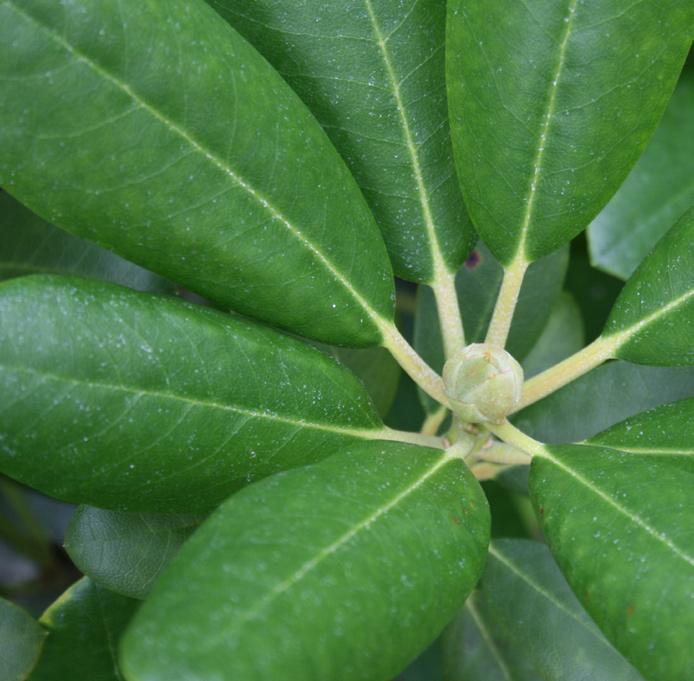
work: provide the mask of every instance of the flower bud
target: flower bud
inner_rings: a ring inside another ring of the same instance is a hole
[[[447,361],[443,370],[444,387],[452,409],[459,417],[468,422],[501,422],[511,413],[521,400],[523,383],[523,370],[517,361],[505,350],[488,344],[471,344]]]

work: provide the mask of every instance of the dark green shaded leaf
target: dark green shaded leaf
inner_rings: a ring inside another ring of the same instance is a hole
[[[124,638],[121,659],[128,678],[140,681],[218,678],[301,681],[312,678],[336,681],[388,681],[434,639],[473,587],[483,568],[489,534],[489,515],[483,493],[462,461],[439,452],[400,443],[366,443],[318,464],[273,476],[234,495],[194,534],[159,581]]]
[[[691,503],[691,491],[694,487],[694,456],[625,452],[600,446],[565,445],[547,447],[535,456],[531,467],[530,490],[548,542],[564,574],[581,602],[609,640],[651,681],[669,681],[688,678],[692,668],[690,633],[694,628],[694,609],[690,606],[694,585],[694,516]]]
[[[95,245],[73,236],[49,224],[30,211],[4,191],[0,191],[0,280],[35,273],[78,274],[122,284],[142,291],[173,292],[174,286],[163,279]]]
[[[537,542],[515,539],[503,539],[493,541],[485,571],[478,589],[472,594],[445,636],[446,681],[586,681],[641,681],[642,677],[606,640],[578,602],[545,546]]]
[[[585,241],[579,237],[572,244],[572,251],[566,278],[565,287],[574,297],[581,310],[586,332],[586,342],[591,342],[601,334],[613,304],[622,288],[623,284],[620,280],[592,267],[584,249]]]
[[[40,620],[49,633],[39,662],[29,681],[63,681],[81,679],[92,681],[124,681],[117,664],[117,647],[120,636],[137,609],[139,602],[110,592],[97,585],[87,578],[83,578],[66,591],[43,615]]]
[[[0,379],[2,393],[12,396],[0,415],[0,467],[3,472],[56,498],[121,510],[198,512],[211,509],[240,485],[282,469],[317,461],[356,439],[388,436],[359,380],[320,351],[258,324],[173,299],[136,292],[105,283],[40,275],[6,282],[0,286]]]
[[[5,92],[0,105],[0,184],[44,218],[80,236],[91,239],[219,303],[326,342],[360,345],[378,344],[393,315],[391,267],[379,231],[351,175],[314,118],[269,64],[201,0],[122,0],[116,3],[79,0],[65,4],[47,0],[4,0],[0,4],[0,74]]]
[[[610,362],[595,369],[540,401],[528,407],[513,417],[514,424],[533,437],[542,441],[553,443],[574,442],[588,438],[622,420],[647,409],[676,400],[694,396],[694,368],[647,367],[617,361]]]
[[[402,372],[399,365],[389,352],[382,348],[342,348],[334,346],[322,346],[325,350],[359,377],[372,400],[380,416],[385,417],[388,413],[395,399],[399,382]]]
[[[104,510],[81,505],[74,514],[65,539],[65,548],[76,566],[96,583],[109,590],[132,598],[145,599],[155,581],[167,566],[190,535],[204,518],[200,516],[131,513]]]
[[[591,438],[590,444],[614,448],[624,452],[632,452],[638,454],[694,455],[694,399],[686,399],[676,402],[660,406],[632,417]]]
[[[651,137],[668,102],[689,49],[694,14],[691,3],[672,0],[662,3],[590,0],[545,0],[531,3],[506,0],[491,3],[454,0],[449,3],[447,43],[447,74],[451,127],[457,167],[470,214],[482,238],[502,263],[533,261],[561,246],[586,227],[619,187]]]
[[[45,634],[37,622],[25,611],[7,600],[0,598],[0,678],[4,681],[24,681],[29,675],[39,657],[44,642]]]
[[[580,350],[585,344],[585,332],[580,310],[572,295],[566,292],[562,292],[561,296],[556,300],[545,328],[533,348],[522,363],[525,377],[528,378],[550,367]]]
[[[642,263],[626,284],[614,306],[602,335],[608,342],[615,346],[614,356],[637,363],[666,366],[677,366],[694,364],[694,257],[694,209],[692,207],[658,243],[653,251]]]
[[[507,345],[509,352],[518,359],[522,359],[531,349],[541,334],[561,289],[568,265],[569,253],[568,248],[557,251],[530,266],[522,286]],[[503,267],[497,262],[485,246],[480,243],[456,275],[456,286],[468,344],[484,340],[504,273]],[[438,371],[443,370],[444,354],[437,309],[431,289],[419,286],[415,322],[414,346],[431,367]],[[420,398],[428,411],[438,408],[438,404],[428,396],[422,393]]]
[[[451,149],[446,100],[444,64],[445,4],[436,0],[407,0],[395,4],[389,0],[368,0],[280,2],[273,0],[209,0],[210,4],[267,57],[317,117],[354,174],[382,230],[396,273],[406,279],[432,283],[441,270],[455,272],[475,240],[457,183]]]
[[[653,139],[621,188],[589,227],[588,234],[592,261],[597,266],[623,279],[627,279],[657,242],[684,211],[694,203],[694,71],[685,69]]]

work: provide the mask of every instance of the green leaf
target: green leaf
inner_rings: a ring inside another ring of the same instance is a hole
[[[531,436],[544,442],[556,443],[573,442],[588,438],[622,420],[647,409],[672,401],[694,396],[694,368],[645,367],[618,361],[600,366],[514,416],[513,423]]]
[[[590,342],[599,336],[603,329],[615,300],[623,286],[623,282],[591,266],[587,254],[580,249],[584,244],[584,240],[580,237],[572,243],[579,248],[572,249],[565,285],[566,289],[573,295],[581,310],[586,330],[586,341]]]
[[[507,345],[510,353],[518,359],[522,359],[531,349],[541,334],[561,289],[568,265],[569,253],[567,248],[558,251],[530,266],[522,286]],[[503,278],[504,269],[481,242],[471,254],[456,276],[456,286],[467,343],[483,342],[492,314],[496,298]],[[440,372],[445,362],[437,309],[431,289],[419,286],[415,320],[414,347],[431,367]],[[420,398],[427,411],[437,410],[439,404],[421,392]]]
[[[489,3],[454,0],[448,4],[447,75],[451,128],[458,173],[469,210],[479,234],[502,263],[535,261],[568,241],[586,227],[617,190],[647,144],[669,100],[691,43],[692,4],[675,0],[662,3],[590,0],[546,0],[530,3],[507,0]]]
[[[101,282],[39,275],[7,281],[0,288],[0,392],[12,396],[0,414],[0,470],[12,477],[59,499],[122,510],[194,512],[209,510],[243,484],[282,469],[314,462],[359,439],[389,437],[358,379],[320,351],[260,325],[174,299],[140,293]]]
[[[0,105],[0,184],[48,221],[100,244],[221,304],[325,342],[360,345],[379,344],[393,316],[393,276],[380,233],[350,173],[311,114],[279,76],[257,52],[201,0],[122,0],[115,2],[33,0],[1,0],[0,11],[0,75],[5,90]]]
[[[534,346],[523,362],[524,375],[528,378],[550,367],[582,349],[585,344],[585,335],[583,322],[580,310],[572,295],[563,291],[561,296],[556,300],[544,330]]]
[[[617,449],[623,452],[632,452],[638,454],[653,454],[694,455],[694,399],[687,399],[664,405],[636,415],[591,438],[589,443]]]
[[[517,539],[503,539],[492,542],[486,568],[478,589],[473,593],[444,638],[445,664],[447,681],[575,681],[641,681],[642,677],[605,639],[583,609],[563,577],[546,546],[537,542]]]
[[[623,279],[627,279],[657,242],[684,211],[694,203],[694,80],[694,70],[685,69],[667,109],[651,142],[622,187],[589,227],[588,234],[592,261],[597,266]]]
[[[174,287],[164,279],[127,261],[112,253],[64,232],[46,222],[30,211],[4,191],[0,191],[0,280],[34,273],[77,274],[119,283],[142,291],[173,292]]]
[[[278,3],[274,0],[209,0],[210,4],[267,57],[317,117],[354,174],[382,230],[396,273],[407,280],[432,283],[442,271],[455,272],[474,243],[473,231],[460,194],[452,155],[445,88],[444,49],[446,6],[437,0],[407,0],[395,3],[389,0],[348,0],[344,2],[307,1]]]
[[[694,208],[691,208],[658,243],[653,251],[642,263],[623,289],[614,306],[602,335],[605,340],[615,347],[614,356],[636,363],[666,366],[694,365],[694,346],[691,341],[694,334]]]
[[[138,607],[139,602],[107,591],[86,578],[82,578],[47,609],[40,620],[49,633],[39,662],[29,681],[65,681],[69,679],[83,679],[91,681],[124,681],[117,664],[117,646],[119,638]]]
[[[546,447],[534,457],[531,467],[530,490],[548,542],[564,574],[581,602],[609,640],[651,681],[669,681],[688,678],[691,671],[691,632],[694,628],[694,609],[690,606],[694,585],[694,517],[691,504],[691,491],[694,487],[694,457],[679,454],[623,452],[607,447],[576,445]]]
[[[372,400],[380,416],[385,417],[388,413],[395,399],[399,382],[402,372],[398,363],[388,351],[383,348],[344,348],[322,345],[323,349],[330,354],[359,377]]]
[[[481,490],[462,460],[428,449],[400,443],[364,443],[318,464],[273,476],[234,495],[194,534],[159,581],[124,637],[121,660],[127,677],[141,681],[217,678],[300,681],[311,678],[335,681],[388,681],[435,638],[476,583],[483,567],[489,535],[489,513]]]
[[[35,620],[22,609],[7,600],[0,598],[0,678],[4,681],[24,681],[29,675],[39,657],[41,649],[44,643],[45,634]]]
[[[143,599],[147,596],[154,582],[170,562],[183,544],[204,518],[199,516],[131,513],[105,510],[87,506],[80,506],[73,516],[65,538],[65,548],[78,569],[91,578],[96,584],[109,590],[132,598]]]

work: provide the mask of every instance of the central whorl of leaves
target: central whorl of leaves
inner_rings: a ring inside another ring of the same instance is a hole
[[[454,412],[464,420],[470,422],[501,422],[520,403],[523,383],[523,370],[517,361],[505,350],[488,344],[478,343],[469,345],[446,362],[443,372],[445,391]]]

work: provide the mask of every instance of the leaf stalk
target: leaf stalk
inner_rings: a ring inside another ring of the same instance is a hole
[[[505,347],[523,280],[529,263],[522,255],[516,257],[505,270],[504,275],[488,330],[485,342],[501,348]]]

